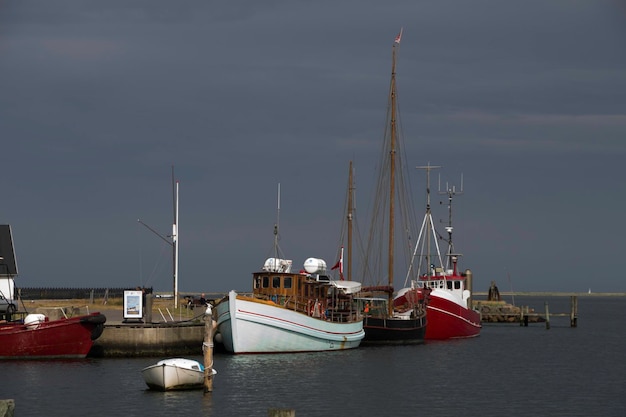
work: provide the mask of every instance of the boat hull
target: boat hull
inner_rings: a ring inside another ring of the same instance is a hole
[[[232,290],[228,296],[216,305],[218,331],[225,349],[230,352],[238,354],[247,353],[272,353],[328,351],[358,348],[365,334],[362,321],[340,323],[328,321],[288,309],[274,303],[241,296]]]
[[[162,391],[198,389],[204,386],[205,373],[203,367],[196,361],[180,358],[175,358],[161,361],[154,365],[147,367],[142,370],[142,375],[146,384],[150,389]],[[217,372],[212,369],[213,375]]]
[[[431,292],[427,310],[428,324],[425,336],[427,340],[441,340],[459,338],[469,338],[479,336],[482,327],[480,313],[464,306],[450,297],[446,297],[446,294],[436,290]]]
[[[363,343],[366,344],[419,344],[424,343],[427,326],[425,317],[413,318],[387,318],[365,317],[364,321],[365,337]]]
[[[106,317],[99,313],[93,313],[88,315],[40,322],[29,325],[23,323],[13,322],[0,324],[0,359],[52,359],[85,358],[93,345],[93,341],[99,337],[102,332],[103,326],[106,321]]]

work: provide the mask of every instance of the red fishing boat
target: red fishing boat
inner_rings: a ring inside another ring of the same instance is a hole
[[[17,267],[10,225],[0,225],[0,265],[4,268],[0,269],[0,296],[5,302],[0,305],[0,359],[42,359],[65,358],[84,358],[89,353],[94,341],[102,334],[106,317],[99,312],[83,315],[68,317],[63,313],[63,318],[52,320],[42,314],[28,314],[17,311],[19,304],[15,298],[14,283],[13,279],[17,274]]]
[[[428,322],[425,335],[425,340],[442,340],[456,338],[469,338],[479,336],[482,327],[480,313],[472,308],[471,296],[472,284],[472,274],[470,270],[459,273],[458,268],[458,258],[462,255],[454,253],[452,239],[452,197],[457,193],[455,188],[447,188],[449,217],[446,229],[448,236],[448,249],[445,266],[441,256],[437,240],[432,238],[437,236],[433,222],[430,207],[430,184],[427,188],[427,206],[426,213],[414,252],[414,259],[419,256],[420,262],[418,270],[427,269],[418,278],[411,283],[411,287],[400,290],[393,301],[396,307],[408,304],[422,298],[429,291],[427,307],[427,318]],[[431,256],[431,241],[434,241],[439,266],[436,266]],[[429,165],[421,168],[426,169],[428,184],[430,170],[439,167]],[[424,264],[425,268],[421,267],[422,259]]]
[[[89,352],[94,342],[102,333],[107,318],[102,314],[97,312],[92,314],[54,320],[50,320],[42,314],[29,314],[23,320],[15,321],[6,321],[0,324],[0,359],[31,359],[84,358]]]

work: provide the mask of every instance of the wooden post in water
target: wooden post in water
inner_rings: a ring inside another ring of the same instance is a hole
[[[545,303],[545,312],[546,328],[547,330],[550,329],[550,320],[548,303],[546,301]]]
[[[293,409],[269,409],[268,412],[268,417],[295,417],[295,410]]]
[[[529,307],[527,306],[522,306],[524,305],[520,306],[520,326],[527,327],[528,327],[529,319]]]
[[[529,319],[529,306],[525,306],[524,309],[525,310],[524,317],[524,327],[528,327]]]
[[[570,322],[570,327],[577,327],[577,307],[578,305],[577,300],[577,296],[571,296],[571,301]]]
[[[204,393],[212,392],[213,388],[213,319],[212,308],[211,304],[207,304],[207,305],[204,317],[205,323],[205,330],[203,346],[204,360]]]

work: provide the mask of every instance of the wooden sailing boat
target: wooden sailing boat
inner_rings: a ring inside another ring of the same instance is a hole
[[[364,315],[365,338],[362,343],[423,343],[426,329],[426,297],[410,301],[410,305],[401,310],[393,308],[395,248],[395,218],[397,209],[403,216],[407,223],[410,210],[406,210],[408,191],[404,181],[400,161],[399,137],[397,123],[396,70],[396,53],[400,43],[402,33],[401,29],[392,46],[392,67],[388,114],[388,125],[386,130],[380,174],[370,230],[370,237],[366,254],[364,275],[368,275],[375,269],[374,264],[382,265],[386,263],[387,285],[381,284],[364,287],[358,299]],[[387,253],[385,261],[383,244],[376,245],[374,235],[383,238],[385,223],[387,227]],[[379,277],[385,273],[381,270]],[[396,209],[396,198],[399,204]]]

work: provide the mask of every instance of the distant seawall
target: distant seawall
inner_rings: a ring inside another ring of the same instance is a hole
[[[16,289],[16,296],[23,299],[32,300],[82,299],[103,299],[106,297],[110,299],[123,298],[124,291],[129,290],[134,290],[137,288],[57,288],[35,287],[28,287]],[[525,296],[536,297],[559,296],[598,297],[626,297],[626,293],[622,292],[559,292],[555,291],[533,292],[527,292],[519,291],[515,292],[505,291],[500,291],[500,296]],[[207,298],[213,299],[220,298],[226,294],[220,293],[207,293]],[[486,297],[489,293],[475,291],[472,296],[479,297]],[[145,288],[147,294],[153,293],[153,288]]]
[[[89,299],[93,297],[93,299],[102,299],[106,298],[111,299],[118,298],[123,299],[124,291],[131,289],[133,290],[137,288],[55,288],[33,287],[27,287],[25,288],[16,288],[15,293],[18,298],[30,300],[47,300],[70,299]],[[146,293],[152,293],[152,288],[147,288]]]
[[[112,299],[122,299],[124,295],[124,291],[131,290],[137,290],[137,287],[129,288],[106,288],[102,287],[80,288],[62,288],[40,287],[15,288],[15,298],[30,300],[52,300],[75,299],[91,299],[95,300]],[[171,298],[171,292],[166,294],[154,293],[152,287],[148,288],[143,288],[147,294],[154,294],[156,297]],[[225,296],[225,293],[209,293],[204,293],[207,299],[217,299]],[[200,296],[201,293],[181,292],[179,297],[190,296]],[[243,290],[240,294],[247,294]]]
[[[513,292],[501,291],[498,293],[502,296],[527,296],[531,297],[562,296],[594,297],[622,297],[626,296],[626,293],[620,292],[598,292],[594,293],[584,292],[553,292],[549,291],[543,292]],[[489,294],[486,292],[473,292],[473,295],[478,297],[482,296],[485,297]]]

